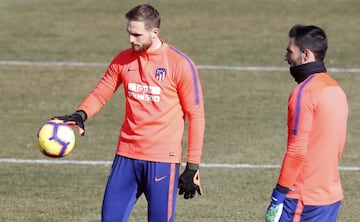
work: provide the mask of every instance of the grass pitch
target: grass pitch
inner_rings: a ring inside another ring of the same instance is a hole
[[[288,1],[282,0],[274,2],[242,0],[168,1],[149,1],[158,8],[162,16],[161,37],[187,54],[199,65],[258,66],[277,66],[286,68],[287,64],[282,60],[287,43],[287,33],[290,27],[296,23],[320,25],[328,32],[330,46],[326,62],[328,68],[359,68],[357,55],[360,50],[359,40],[360,2],[353,0]],[[272,72],[199,69],[203,87],[207,121],[202,163],[269,165],[280,165],[286,142],[286,120],[287,98],[295,83],[287,71]],[[36,0],[23,1],[1,0],[0,5],[0,61],[69,62],[108,63],[117,52],[128,47],[124,13],[141,1],[56,0],[52,1]],[[49,160],[36,149],[35,138],[36,132],[41,123],[53,116],[71,113],[97,82],[105,70],[106,66],[30,65],[0,65],[0,124],[0,159]],[[78,222],[99,221],[102,197],[110,165],[95,165],[8,163],[0,162],[0,221],[11,222],[71,221]],[[263,221],[263,216],[280,169],[246,168],[203,168],[201,170],[202,184],[205,194],[190,201],[178,198],[176,221],[220,222]],[[86,134],[84,138],[77,137],[75,148],[65,160],[112,161],[124,108],[121,88],[96,117],[86,123]],[[340,82],[348,96],[350,111],[347,145],[341,162],[342,166],[360,167],[359,160],[360,91],[358,84],[360,77],[359,73],[342,72],[330,74]],[[345,195],[338,222],[358,222],[360,195],[357,188],[360,182],[360,171],[341,171]],[[129,221],[146,221],[146,201],[140,198]]]

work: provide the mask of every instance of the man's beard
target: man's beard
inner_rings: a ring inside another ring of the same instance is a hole
[[[132,49],[136,52],[143,52],[147,50],[151,45],[151,43],[147,43],[142,45],[137,44],[133,44],[131,45]]]

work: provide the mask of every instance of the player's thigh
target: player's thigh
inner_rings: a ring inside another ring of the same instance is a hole
[[[304,206],[301,201],[295,199],[291,199],[287,198],[284,202],[283,211],[281,216],[279,222],[299,222],[297,221],[304,222],[336,222],[336,220],[341,201],[337,202],[333,204],[322,206]]]
[[[301,222],[336,222],[341,202],[342,201],[338,201],[338,202],[329,205],[319,206],[304,206],[301,216]]]
[[[116,156],[113,163],[112,167],[105,190],[102,209],[102,221],[127,221],[138,197],[138,187],[135,175],[132,159],[126,158],[120,156]]]
[[[180,164],[170,163],[155,163],[153,162],[148,170],[147,181],[147,188],[145,192],[146,197],[148,201],[149,210],[148,214],[148,218],[150,222],[164,222],[173,221],[174,219],[176,203],[178,181],[179,177],[179,172]]]

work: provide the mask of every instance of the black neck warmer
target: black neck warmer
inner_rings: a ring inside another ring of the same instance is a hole
[[[290,72],[291,74],[294,78],[297,83],[301,83],[303,81],[309,76],[316,73],[326,72],[326,69],[324,64],[323,61],[316,61],[314,62],[308,63],[300,65],[294,67],[290,67]]]

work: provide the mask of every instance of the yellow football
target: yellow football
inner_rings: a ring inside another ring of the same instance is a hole
[[[55,120],[50,120],[42,124],[37,133],[37,138],[36,140],[38,147],[43,154],[50,157],[63,157],[69,154],[73,150],[75,143],[75,135],[73,129],[69,125],[65,123],[61,120],[53,119]]]

